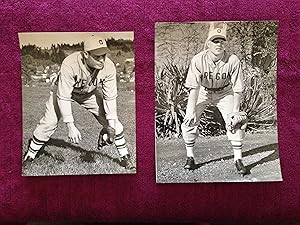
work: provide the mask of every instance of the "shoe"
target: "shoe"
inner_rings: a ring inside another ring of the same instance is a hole
[[[27,148],[27,152],[25,153],[23,162],[26,164],[31,163],[35,158],[37,154],[37,151],[34,150],[30,148],[30,144],[32,140],[33,139],[29,139],[28,145]]]
[[[184,169],[193,170],[197,167],[196,166],[195,161],[193,157],[187,157],[186,164],[184,165]]]
[[[241,159],[239,159],[235,161],[235,165],[239,174],[243,176],[247,174],[247,170],[245,166],[243,164]]]
[[[29,165],[33,162],[34,158],[30,156],[30,151],[27,151],[25,154],[23,162],[24,167],[25,166]]]
[[[24,160],[22,161],[27,162],[31,162],[35,159],[31,157],[27,151],[24,157]]]
[[[120,158],[120,165],[126,169],[133,170],[131,169],[135,169],[135,167],[132,163],[130,157],[131,159],[130,154],[127,154],[123,156]]]

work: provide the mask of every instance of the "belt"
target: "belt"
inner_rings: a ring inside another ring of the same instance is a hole
[[[205,87],[203,88],[207,91],[219,91],[223,90],[227,87],[228,87],[230,83],[226,84],[225,86],[218,88],[209,88]]]

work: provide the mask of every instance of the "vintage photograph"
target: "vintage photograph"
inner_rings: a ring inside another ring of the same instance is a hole
[[[136,141],[135,110],[135,87],[134,32],[48,32],[40,33],[19,33],[19,42],[21,51],[23,128],[22,176],[74,175],[101,174],[136,174]]]
[[[156,183],[190,183],[213,182],[249,182],[282,181],[279,153],[277,126],[276,97],[277,45],[278,21],[210,21],[208,22],[174,23],[169,22],[156,23],[155,30],[155,83],[156,105],[155,115],[156,153]]]

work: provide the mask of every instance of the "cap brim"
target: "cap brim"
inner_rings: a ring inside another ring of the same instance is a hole
[[[90,52],[94,55],[98,55],[96,56],[103,55],[104,55],[110,52],[109,48],[105,47],[101,47],[103,48],[93,49],[95,50],[90,50]]]
[[[222,40],[226,41],[226,38],[222,35],[215,35],[213,36],[208,40],[211,41],[218,38],[220,39],[224,39]]]

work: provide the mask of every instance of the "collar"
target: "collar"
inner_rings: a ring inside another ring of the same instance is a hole
[[[206,50],[205,53],[205,57],[207,61],[212,67],[216,67],[217,66],[221,67],[227,62],[228,62],[229,55],[225,50],[224,53],[222,57],[222,58],[215,62],[212,60],[208,53],[209,50]]]

